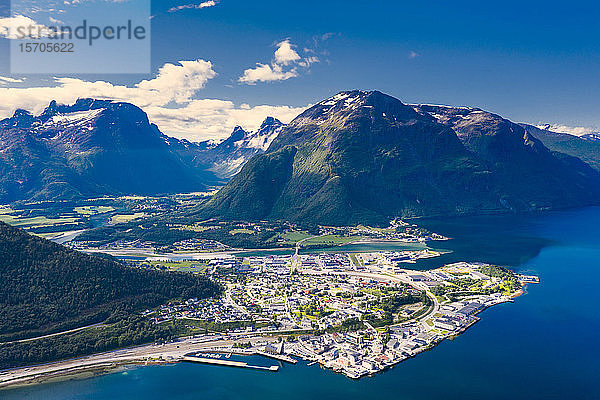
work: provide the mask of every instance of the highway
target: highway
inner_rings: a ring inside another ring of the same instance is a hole
[[[68,375],[82,372],[88,370],[102,368],[111,368],[119,365],[132,364],[139,364],[149,362],[174,362],[182,360],[185,354],[196,351],[209,349],[218,350],[231,347],[237,340],[218,340],[206,342],[198,342],[197,338],[189,338],[165,344],[155,344],[133,347],[67,360],[46,364],[0,371],[0,387],[22,383],[52,376]],[[277,342],[277,337],[269,337],[255,336],[257,337],[244,338],[244,342]]]

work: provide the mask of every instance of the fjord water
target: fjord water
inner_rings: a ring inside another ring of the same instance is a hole
[[[376,376],[355,381],[313,365],[285,365],[276,373],[189,364],[140,367],[84,380],[74,380],[0,391],[1,399],[42,399],[46,400],[85,399],[112,400],[142,398],[146,400],[161,399],[191,400],[196,399],[384,399],[600,399],[600,348],[598,337],[600,330],[599,294],[600,282],[600,207],[524,217],[483,217],[437,221],[422,221],[421,224],[453,238],[441,246],[455,251],[444,256],[443,261],[477,260],[509,265],[518,271],[540,275],[541,284],[528,286],[525,294],[512,303],[496,306],[480,314],[481,320],[464,334]],[[432,259],[418,268],[439,265],[440,260]]]

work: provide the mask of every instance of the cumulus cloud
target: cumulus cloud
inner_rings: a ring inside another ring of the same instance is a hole
[[[28,38],[38,38],[48,36],[50,32],[49,28],[44,25],[40,24],[28,17],[21,15],[15,15],[17,16],[0,18],[0,37],[4,37],[10,39],[18,39],[22,38],[22,34],[16,30],[20,27],[25,27]]]
[[[245,70],[243,74],[239,79],[239,82],[251,84],[258,82],[280,81],[289,79],[298,76],[298,72],[295,68],[284,72],[282,66],[277,64],[270,65],[268,64],[258,64],[255,68]]]
[[[186,102],[198,90],[204,87],[207,81],[215,77],[216,73],[212,68],[211,62],[202,60],[197,60],[193,61],[180,61],[178,65],[168,63],[162,66],[159,70],[156,78],[149,80],[143,80],[135,86],[143,92],[147,92],[155,97],[167,99],[180,103]]]
[[[24,79],[15,79],[17,78],[6,77],[0,76],[0,85],[10,83],[20,83],[24,82]]]
[[[301,59],[298,53],[293,49],[291,44],[288,39],[279,43],[274,55],[276,64],[285,66],[298,61]]]
[[[217,1],[209,0],[210,1],[206,1],[196,4],[187,4],[173,7],[168,10],[168,12],[174,12],[179,11],[185,9],[201,9],[216,6],[218,2]]]
[[[140,107],[148,114],[150,121],[157,124],[164,134],[194,141],[209,139],[220,139],[228,136],[236,125],[241,125],[248,129],[256,129],[262,120],[269,115],[275,117],[287,123],[305,108],[297,107],[264,105],[252,106],[245,104],[237,106],[232,102],[218,99],[195,99],[197,92],[205,86],[206,82],[216,76],[211,63],[204,60],[180,61],[176,64],[168,63],[159,68],[157,75],[152,79],[142,81],[130,86],[113,84],[106,81],[88,81],[77,78],[55,77],[51,86],[19,87],[1,87],[7,84],[23,83],[22,79],[0,77],[0,118],[11,116],[17,108],[26,109],[36,114],[41,112],[52,99],[60,103],[72,104],[76,99],[86,97],[130,102]]]
[[[160,68],[156,77],[149,80],[144,80],[132,86],[117,85],[104,81],[88,81],[76,78],[54,78],[54,86],[18,88],[0,88],[0,98],[4,100],[0,106],[0,114],[6,115],[12,113],[17,108],[23,108],[37,112],[41,111],[49,101],[54,100],[65,103],[70,103],[81,97],[90,97],[100,99],[113,99],[131,102],[141,107],[166,105],[172,102],[182,104],[188,102],[196,91],[203,88],[207,81],[216,76],[216,72],[212,69],[212,64],[208,61],[198,59],[193,61],[180,61],[178,65],[167,63]]]
[[[298,107],[267,105],[250,106],[246,104],[236,105],[230,101],[215,99],[199,99],[189,102],[186,106],[179,108],[151,107],[146,109],[150,119],[159,126],[162,131],[174,137],[183,138],[193,141],[197,141],[209,139],[222,139],[228,136],[236,125],[240,125],[249,130],[256,130],[267,116],[273,116],[286,124],[303,111],[307,107]]]
[[[281,81],[300,76],[300,72],[299,68],[307,69],[313,64],[320,61],[316,56],[302,57],[300,56],[288,39],[277,44],[277,50],[275,51],[273,61],[269,64],[257,63],[256,67],[252,68],[246,69],[238,80],[240,83],[253,84],[261,82]]]
[[[599,130],[588,127],[577,127],[569,126],[558,124],[541,124],[536,126],[538,128],[554,132],[561,133],[566,133],[571,135],[580,136],[593,133],[597,133]]]

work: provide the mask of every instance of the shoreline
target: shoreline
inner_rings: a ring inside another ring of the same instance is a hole
[[[186,354],[195,351],[225,351],[237,339],[218,339],[214,341],[198,342],[198,338],[187,338],[181,340],[162,345],[149,344],[114,350],[109,352],[94,354],[77,358],[58,361],[40,365],[26,366],[0,371],[0,391],[21,387],[61,381],[92,378],[101,375],[118,372],[129,367],[151,365],[173,364],[183,362]],[[446,340],[452,340],[465,332],[480,320],[476,315],[493,306],[488,306],[476,313],[474,320],[458,331],[441,337],[429,345],[409,354],[405,357],[395,361],[375,372],[359,376],[351,376],[341,371],[337,371],[319,360],[310,358],[297,354],[292,355],[308,363],[316,363],[322,368],[345,376],[353,380],[357,380],[366,376],[373,376],[384,372],[426,351],[432,350]],[[243,339],[252,342],[273,342],[277,336],[257,336]],[[512,295],[510,302],[513,298],[523,295],[523,288]]]
[[[172,342],[161,344],[142,344],[100,353],[42,364],[19,367],[0,371],[0,390],[21,386],[41,384],[58,380],[83,379],[113,372],[128,365],[168,364],[184,361],[186,356],[193,352],[218,351],[232,352],[235,344],[241,341],[249,342],[256,348],[276,341],[281,337],[264,332],[251,335],[211,335],[182,337]],[[481,318],[475,316],[490,307],[505,302],[513,302],[515,298],[524,295],[527,283],[522,280],[520,289],[508,296],[490,302],[472,315],[473,320],[455,332],[441,332],[423,347],[417,346],[389,357],[389,361],[377,361],[379,370],[367,373],[351,370],[346,371],[342,366],[338,371],[334,365],[316,357],[292,350],[289,354],[309,362],[315,361],[323,367],[345,375],[351,379],[355,379],[380,373],[420,353],[434,348],[446,339],[451,339],[462,334]],[[435,297],[428,291],[428,295],[432,300],[431,306],[424,315],[416,317],[415,323],[422,324],[439,310],[439,304]],[[351,275],[374,277],[370,274],[347,273]],[[388,277],[401,282],[406,281],[398,277]]]
[[[86,366],[75,367],[30,377],[17,380],[4,382],[0,383],[0,391],[13,389],[50,383],[67,381],[72,380],[83,380],[106,374],[115,373],[125,369],[129,365],[140,365],[138,364],[130,364],[124,363],[120,364],[110,363],[101,364]]]
[[[284,246],[286,247],[256,248],[230,248],[226,250],[218,251],[195,251],[164,253],[157,253],[153,250],[146,248],[101,249],[95,248],[76,249],[89,254],[102,253],[109,254],[116,257],[125,257],[138,256],[148,258],[158,258],[181,257],[190,256],[193,258],[201,259],[210,256],[224,256],[234,254],[241,254],[251,252],[267,252],[286,251],[295,252],[295,247]],[[332,249],[349,245],[372,244],[391,244],[395,243],[405,245],[423,247],[423,249],[433,249],[428,243],[417,241],[413,242],[401,240],[385,239],[359,239],[351,242],[332,244],[319,244],[314,247],[301,247],[300,250],[310,251],[311,250],[330,248]]]
[[[90,377],[112,372],[116,369],[130,365],[170,364],[182,361],[184,356],[189,352],[211,349],[215,351],[229,348],[237,339],[223,339],[219,338],[212,341],[199,342],[197,338],[192,337],[160,345],[150,344],[136,346],[119,349],[108,352],[100,353],[42,364],[18,367],[0,371],[0,391],[21,386],[40,384],[54,379],[63,380],[68,380],[78,375],[93,373]],[[243,339],[254,343],[272,342],[277,338],[265,336],[257,336]]]

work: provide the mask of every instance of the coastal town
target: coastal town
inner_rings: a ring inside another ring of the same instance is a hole
[[[220,230],[228,237],[259,235],[273,229],[278,231],[274,248],[253,250],[229,246],[214,238],[188,238],[162,246],[150,241],[120,239],[112,241],[67,241],[64,245],[90,253],[105,253],[118,258],[130,268],[181,272],[202,275],[219,284],[224,289],[219,297],[172,300],[155,308],[144,310],[140,316],[153,324],[177,326],[181,334],[171,340],[86,357],[77,363],[64,362],[25,369],[16,369],[0,374],[0,386],[38,380],[79,370],[110,369],[120,365],[158,363],[187,362],[248,368],[265,371],[276,371],[286,363],[295,364],[300,359],[355,379],[374,375],[434,347],[444,340],[459,335],[479,320],[477,314],[494,305],[509,302],[521,294],[526,283],[539,283],[538,277],[517,274],[506,268],[482,263],[458,262],[435,268],[436,259],[448,252],[431,247],[432,241],[444,241],[449,239],[400,220],[393,220],[386,229],[363,226],[337,227],[319,226],[317,231],[311,233],[291,224],[275,225],[268,223],[224,223],[208,220],[194,226],[174,225],[169,229],[208,232]],[[261,365],[270,360],[278,364]]]
[[[156,323],[179,320],[203,332],[195,336],[198,340],[232,340],[230,346],[222,348],[210,360],[187,354],[186,361],[217,363],[218,354],[260,354],[287,361],[300,358],[356,379],[377,373],[431,348],[446,339],[460,334],[479,320],[477,314],[489,307],[511,301],[520,294],[525,283],[539,283],[538,277],[518,275],[507,269],[486,264],[461,262],[426,271],[411,270],[405,267],[419,259],[440,256],[437,252],[430,250],[414,251],[301,254],[280,256],[222,257],[209,260],[205,272],[224,286],[225,294],[219,299],[194,299],[166,304],[155,310],[146,310],[145,315]],[[255,340],[267,337],[279,345]]]

